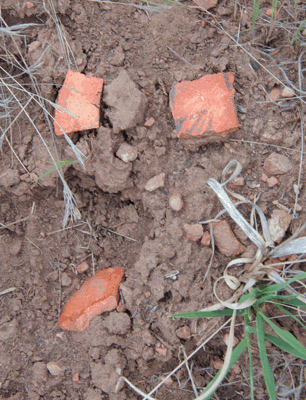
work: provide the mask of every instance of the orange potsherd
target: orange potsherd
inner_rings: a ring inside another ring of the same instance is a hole
[[[63,135],[62,128],[67,135],[77,131],[98,128],[99,126],[99,117],[100,101],[103,85],[103,80],[95,77],[88,77],[83,74],[69,70],[62,88],[60,89],[57,102],[60,107],[57,108],[55,112],[55,121],[54,123],[56,135]],[[66,108],[68,112],[64,112]]]
[[[101,314],[107,311],[111,311],[117,307],[119,298],[118,288],[123,278],[124,270],[123,268],[109,268],[101,271],[84,283],[81,287],[68,302],[59,319],[59,325],[64,329],[75,331],[84,331],[89,325],[92,318]]]
[[[227,73],[220,73],[212,75],[206,75],[198,80],[194,81],[183,81],[173,86],[170,93],[170,104],[176,127],[178,137],[191,137],[220,136],[224,137],[229,133],[239,128],[239,125],[234,102],[234,98],[235,90],[233,86],[234,78],[234,74],[229,72]]]

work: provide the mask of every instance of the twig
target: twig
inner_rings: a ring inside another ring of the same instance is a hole
[[[25,235],[25,239],[29,241],[28,242],[38,249],[41,253],[42,255],[43,253],[43,251],[34,243],[27,237]]]
[[[189,65],[194,68],[194,66],[181,56],[175,51],[171,48],[168,46],[167,47],[168,49],[176,55],[176,56]]]
[[[293,149],[278,145],[271,144],[267,143],[258,142],[254,141],[250,141],[241,139],[230,139],[230,141],[236,142],[247,143],[256,145],[260,145],[268,147],[269,146],[286,150],[286,151],[290,151],[301,152],[301,150]],[[303,153],[306,154],[306,152]]]
[[[111,230],[110,229],[103,226],[101,226],[101,228],[110,232],[114,234],[122,237],[132,241],[135,242],[142,244],[141,243],[141,242],[137,240],[124,235],[123,235]]]
[[[68,227],[55,231],[49,232],[51,233],[46,233],[47,236],[61,232],[71,229],[81,226],[84,224],[86,224],[86,222],[82,222],[82,223]]]

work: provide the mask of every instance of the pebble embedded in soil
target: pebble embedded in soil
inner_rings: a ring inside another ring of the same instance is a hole
[[[244,252],[245,248],[237,239],[232,230],[229,224],[226,220],[224,220],[213,224],[213,230],[214,240],[216,245],[221,253],[229,257],[233,257]]]
[[[203,235],[201,240],[201,244],[203,244],[205,246],[210,246],[211,242],[211,237],[209,232],[207,231],[205,231]]]
[[[155,119],[152,117],[151,117],[147,119],[144,124],[145,127],[150,127],[155,123]]]
[[[72,379],[74,382],[79,382],[80,378],[79,377],[79,373],[75,373]]]
[[[269,95],[266,95],[267,106],[271,104],[271,100],[274,101],[278,100],[281,96],[281,90],[279,88],[275,88],[270,91]]]
[[[138,152],[137,148],[125,142],[119,146],[119,147],[116,153],[117,157],[121,159],[123,161],[127,163],[127,162],[131,162],[135,160],[137,158]]]
[[[63,272],[61,278],[61,284],[63,287],[67,287],[71,285],[72,281],[72,280],[66,272]]]
[[[189,326],[187,325],[181,327],[176,330],[176,336],[181,339],[186,340],[190,339],[191,335],[191,331]]]
[[[90,267],[87,261],[85,261],[81,262],[81,263],[77,265],[76,269],[79,274],[86,272]]]
[[[182,198],[180,194],[173,194],[169,199],[169,204],[172,210],[177,212],[180,211],[183,207],[183,203]]]
[[[293,90],[290,88],[286,87],[282,90],[282,94],[281,94],[283,98],[290,98],[295,96],[295,94]]]
[[[205,9],[206,10],[216,7],[218,3],[218,0],[194,0],[195,3],[200,7]]]
[[[279,182],[277,178],[273,176],[269,178],[268,177],[267,182],[268,186],[271,188],[278,184]]]
[[[145,190],[152,192],[153,191],[159,188],[164,186],[165,173],[161,173],[161,174],[155,176],[148,181],[145,186]]]
[[[292,164],[290,160],[286,156],[276,153],[271,153],[266,159],[264,163],[264,167],[265,171],[271,175],[279,175],[284,174],[288,172],[292,169]]]
[[[281,243],[280,242],[284,236],[289,226],[292,219],[292,216],[282,210],[274,210],[272,214],[271,218],[268,222],[270,234],[273,241],[277,243]]]
[[[224,343],[227,345],[229,345],[229,335],[230,334],[226,333],[223,338]],[[239,341],[234,335],[233,342],[233,346],[235,347],[239,342]]]
[[[196,241],[202,238],[203,234],[203,228],[201,224],[184,224],[183,227],[184,230],[187,234],[188,239],[192,241]]]
[[[155,348],[156,352],[165,357],[166,355],[167,357],[167,348],[162,344],[160,345]]]
[[[65,367],[61,364],[63,363],[57,362],[52,361],[47,363],[47,368],[50,374],[54,376],[58,376],[63,374],[65,370]]]

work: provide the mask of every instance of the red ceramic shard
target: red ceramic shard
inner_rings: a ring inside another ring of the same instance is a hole
[[[170,105],[175,122],[178,137],[197,137],[220,136],[224,137],[229,133],[237,129],[239,125],[234,102],[234,98],[235,90],[233,86],[234,80],[234,73],[227,72],[210,75],[206,75],[198,80],[194,81],[183,81],[173,86],[170,93]]]
[[[55,133],[58,135],[63,135],[62,127],[66,134],[70,134],[77,131],[99,128],[99,117],[100,101],[103,85],[103,80],[95,77],[88,77],[83,74],[69,70],[62,88],[60,89],[57,104],[69,112],[66,112],[60,108],[55,109],[55,123],[54,121]]]
[[[59,325],[64,329],[75,331],[84,331],[89,325],[92,318],[101,314],[104,312],[113,310],[117,307],[119,298],[118,287],[122,280],[124,272],[124,268],[109,268],[101,271],[84,283],[68,302],[59,319]]]

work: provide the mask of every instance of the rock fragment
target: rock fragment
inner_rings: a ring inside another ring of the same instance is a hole
[[[207,231],[205,231],[202,237],[201,242],[204,246],[210,246],[211,241],[211,237],[209,232]]]
[[[245,251],[245,247],[238,241],[231,228],[229,224],[226,220],[224,220],[213,224],[213,230],[214,240],[216,245],[221,253],[229,257],[234,257],[239,254],[243,253]]]
[[[67,287],[71,285],[72,281],[72,280],[66,272],[63,272],[61,278],[61,284],[63,287]]]
[[[117,157],[121,159],[123,161],[127,163],[127,162],[131,162],[135,160],[137,158],[138,152],[137,148],[125,142],[121,144],[116,153]]]
[[[169,199],[169,204],[172,210],[177,212],[180,211],[183,207],[183,203],[182,198],[180,194],[173,194]]]
[[[271,237],[274,242],[279,243],[281,243],[280,242],[284,236],[289,226],[292,219],[292,216],[282,210],[274,210],[272,214],[271,218],[268,222]]]
[[[282,91],[281,96],[284,98],[291,98],[295,96],[295,95],[294,91],[290,88],[289,87],[285,87]]]
[[[65,370],[65,368],[62,363],[58,362],[50,361],[52,362],[47,363],[47,368],[50,374],[54,376],[58,376],[63,374]]]
[[[271,175],[277,175],[284,174],[288,172],[292,169],[292,164],[290,160],[285,156],[274,152],[269,156],[267,158],[264,163],[264,167],[265,171]]]
[[[186,340],[190,339],[191,335],[191,331],[189,326],[187,325],[186,325],[177,329],[176,332],[175,331],[177,337],[181,339]]]
[[[202,238],[203,234],[203,228],[201,224],[184,224],[183,227],[184,230],[187,234],[187,236],[189,240],[196,241]]]
[[[151,192],[159,188],[164,186],[165,173],[160,173],[162,174],[157,175],[149,180],[146,184],[144,189]]]
[[[79,274],[86,272],[90,267],[87,261],[85,261],[81,262],[81,263],[77,265],[76,269]]]

